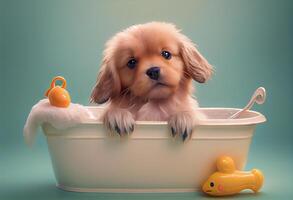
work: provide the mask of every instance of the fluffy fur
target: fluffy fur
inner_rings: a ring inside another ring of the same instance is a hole
[[[107,42],[101,68],[91,95],[91,101],[99,104],[108,102],[106,111],[103,117],[104,123],[111,131],[119,133],[121,135],[133,132],[134,128],[135,120],[168,121],[172,132],[173,136],[180,135],[184,140],[189,137],[201,114],[197,110],[198,104],[196,100],[191,97],[192,91],[192,79],[200,83],[206,82],[212,74],[212,67],[208,62],[199,52],[193,43],[172,24],[159,22],[151,22],[144,24],[136,25],[132,26],[117,34]],[[160,67],[160,75],[158,80],[154,80],[145,74],[150,67]],[[132,69],[127,66],[128,61],[133,58],[137,60],[136,66]],[[172,55],[171,59],[164,58],[161,54],[162,51],[168,51]]]

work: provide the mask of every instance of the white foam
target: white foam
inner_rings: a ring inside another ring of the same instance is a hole
[[[44,123],[50,123],[54,127],[58,129],[64,129],[75,126],[77,124],[89,121],[97,120],[95,116],[89,111],[87,107],[77,104],[72,103],[66,108],[61,108],[53,106],[49,103],[48,99],[44,99],[39,101],[36,105],[33,106],[25,124],[23,132],[25,141],[29,146],[33,145],[37,132],[38,128]]]

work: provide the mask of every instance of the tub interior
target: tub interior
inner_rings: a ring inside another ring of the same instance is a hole
[[[261,123],[266,121],[266,120],[265,116],[258,112],[250,110],[248,110],[244,112],[236,119],[229,119],[230,115],[231,116],[240,110],[242,110],[238,108],[199,108],[198,111],[203,113],[206,117],[205,118],[200,120],[200,124],[205,125],[221,125],[219,124],[228,125],[235,125],[256,124]],[[105,107],[99,106],[89,106],[87,107],[95,118],[101,118],[101,116],[105,109]],[[155,123],[164,124],[168,122],[163,121],[157,122],[151,121],[153,122],[147,121],[139,121],[136,123],[143,124]],[[86,123],[97,123],[97,121],[89,121]]]
[[[207,119],[228,119],[234,114],[240,110],[242,109],[228,108],[224,109],[216,108],[210,109],[212,108],[200,108],[199,110],[206,115]],[[255,117],[259,116],[258,115],[258,113],[254,112],[250,112],[248,111],[246,112],[245,112],[238,117],[238,119],[245,119]]]

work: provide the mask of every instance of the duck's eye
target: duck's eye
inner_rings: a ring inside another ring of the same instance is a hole
[[[170,52],[166,51],[162,51],[161,54],[164,58],[168,60],[171,59],[172,56]]]
[[[129,60],[127,64],[127,65],[130,69],[134,69],[137,63],[137,60],[133,58]]]
[[[214,182],[210,182],[210,187],[214,187]]]

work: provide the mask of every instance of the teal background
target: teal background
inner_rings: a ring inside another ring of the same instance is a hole
[[[26,118],[31,108],[43,95],[54,75],[63,75],[68,81],[68,87],[73,101],[87,105],[90,91],[95,81],[105,41],[117,32],[133,24],[151,21],[165,21],[174,23],[199,46],[199,49],[215,67],[216,71],[211,81],[203,85],[197,84],[197,96],[202,107],[243,107],[258,86],[264,86],[267,90],[268,96],[265,104],[253,108],[264,114],[268,119],[266,123],[258,126],[252,142],[247,166],[247,170],[256,167],[262,170],[266,177],[264,188],[258,195],[245,194],[234,197],[241,199],[288,199],[293,197],[292,187],[293,139],[292,125],[293,79],[293,6],[292,1],[246,0],[190,1],[165,0],[91,1],[61,0],[41,1],[1,0],[0,4],[1,74],[0,111],[0,199],[98,199],[103,198],[116,199],[185,199],[208,198],[199,193],[183,194],[89,194],[64,192],[55,188],[55,181],[44,136],[40,133],[33,149],[26,148],[23,141],[22,131]]]

